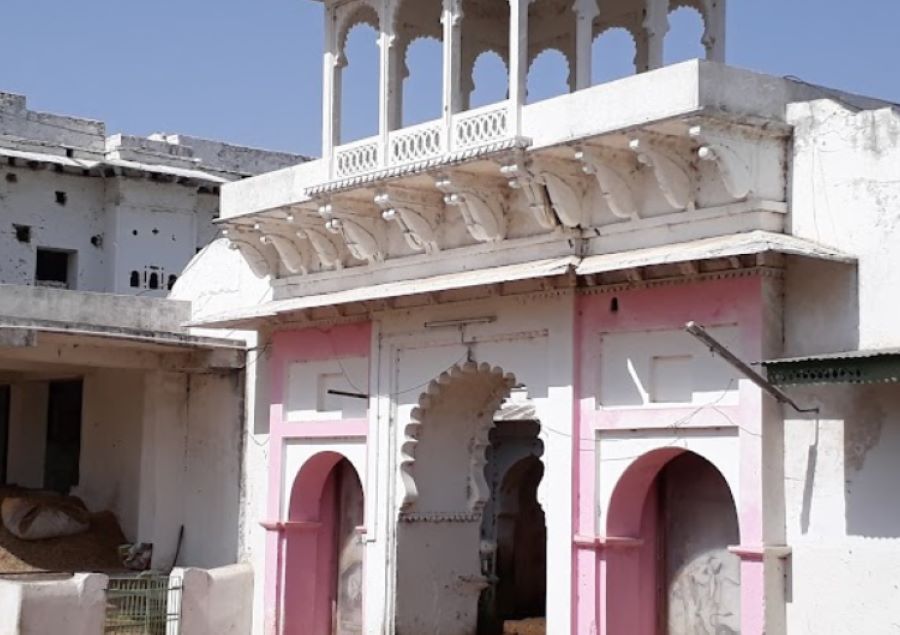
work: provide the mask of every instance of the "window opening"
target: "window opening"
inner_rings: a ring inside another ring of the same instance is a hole
[[[664,64],[668,65],[692,59],[705,59],[706,53],[703,43],[703,39],[705,28],[703,17],[696,9],[688,7],[681,7],[672,12],[669,16],[669,30],[665,38],[664,59]]]
[[[36,254],[35,283],[39,286],[45,286],[59,288],[70,288],[73,253],[61,250],[38,248]]]
[[[592,84],[599,84],[634,75],[636,71],[635,63],[636,47],[634,39],[630,32],[623,28],[612,28],[601,33],[594,41],[592,45]]]

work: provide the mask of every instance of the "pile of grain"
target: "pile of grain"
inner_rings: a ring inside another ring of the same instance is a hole
[[[115,515],[110,512],[90,514],[90,530],[79,535],[35,541],[19,540],[0,523],[0,574],[36,572],[34,571],[109,572],[122,571],[123,567],[118,557],[117,546],[126,542]],[[27,496],[34,493],[19,488],[0,488],[0,502],[7,496]]]

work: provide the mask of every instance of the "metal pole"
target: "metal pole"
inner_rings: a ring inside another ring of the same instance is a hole
[[[790,405],[797,413],[818,413],[820,408],[801,408],[787,395],[731,352],[726,347],[713,337],[701,326],[692,321],[686,324],[685,330],[709,348],[713,352],[717,354],[744,375],[756,385],[772,396],[780,403]]]

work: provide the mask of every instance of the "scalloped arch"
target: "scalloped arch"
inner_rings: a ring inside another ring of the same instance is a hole
[[[403,430],[405,438],[401,448],[400,472],[404,490],[402,509],[407,510],[418,501],[419,494],[415,476],[416,455],[419,435],[428,418],[429,412],[440,400],[445,389],[459,379],[474,375],[482,375],[495,383],[482,407],[492,412],[497,410],[517,383],[515,375],[504,371],[501,367],[485,363],[467,362],[455,365],[430,382],[419,398],[417,407],[412,410],[410,421]],[[489,498],[489,487],[483,474],[487,460],[486,453],[489,442],[489,434],[493,424],[492,419],[489,424],[482,426],[476,431],[471,450],[469,473],[469,510],[479,513]]]
[[[340,59],[345,59],[345,50],[349,33],[357,26],[361,24],[367,24],[377,31],[380,31],[380,20],[378,12],[376,8],[366,0],[361,0],[358,4],[347,11],[344,15],[339,18],[336,30],[339,56]]]
[[[559,53],[565,61],[566,67],[566,83],[572,74],[572,61],[567,53],[557,46],[547,46],[537,51],[532,55],[530,57],[527,73],[529,76],[535,64],[540,58],[553,53]]]

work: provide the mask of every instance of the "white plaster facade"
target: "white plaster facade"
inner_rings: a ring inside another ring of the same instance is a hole
[[[76,290],[165,297],[189,260],[217,235],[212,223],[218,215],[220,186],[227,182],[302,162],[302,157],[241,147],[179,135],[153,135],[146,139],[120,134],[108,136],[102,122],[30,111],[23,96],[0,92],[0,284],[47,284]],[[37,267],[38,250],[61,254],[69,270],[51,279]]]
[[[546,632],[577,635],[683,632],[656,622],[656,601],[645,604],[635,554],[659,537],[639,526],[645,492],[622,487],[680,453],[698,455],[714,466],[734,504],[740,539],[720,551],[734,555],[725,570],[740,572],[740,608],[730,605],[728,633],[894,632],[900,520],[891,510],[897,401],[895,386],[788,389],[795,401],[821,407],[818,419],[784,410],[736,370],[713,357],[682,331],[686,321],[701,321],[740,358],[752,362],[790,356],[899,346],[895,323],[898,203],[896,112],[879,101],[718,65],[725,3],[705,5],[708,61],[640,66],[634,77],[588,88],[584,46],[601,26],[587,3],[576,3],[568,45],[575,70],[571,94],[527,105],[522,89],[534,38],[527,21],[543,4],[510,1],[508,23],[476,6],[444,1],[437,12],[385,2],[326,3],[324,158],[224,187],[221,219],[227,235],[205,252],[175,289],[181,298],[195,297],[194,326],[255,331],[257,354],[248,368],[248,421],[244,457],[242,553],[256,568],[254,633],[292,633],[285,605],[306,601],[290,592],[291,532],[311,531],[318,519],[293,514],[304,492],[303,469],[325,453],[344,456],[359,474],[365,495],[364,633],[472,635],[483,548],[471,530],[483,505],[484,434],[511,383],[526,389],[540,427],[544,472],[537,496],[546,517]],[[343,35],[358,21],[379,26],[382,74],[379,137],[341,146],[336,132]],[[406,29],[443,15],[444,119],[413,128],[399,127],[397,88]],[[510,67],[510,100],[484,109],[466,111],[466,32],[485,37],[485,20]],[[658,54],[666,3],[648,2],[640,49]],[[368,396],[367,406],[328,398],[327,387]],[[233,280],[218,273],[239,254],[245,262]],[[468,145],[465,134],[473,125],[480,136]]]
[[[47,450],[48,426],[48,394],[55,382],[81,381],[81,420],[77,476],[71,493],[81,498],[91,511],[114,511],[128,541],[153,543],[153,565],[163,570],[173,565],[181,526],[185,529],[178,562],[202,568],[233,564],[237,559],[243,412],[244,342],[189,337],[179,325],[191,314],[189,304],[164,299],[140,298],[19,286],[1,286],[0,383],[8,388],[11,397],[5,483],[40,489],[46,487],[47,469],[53,459]]]

